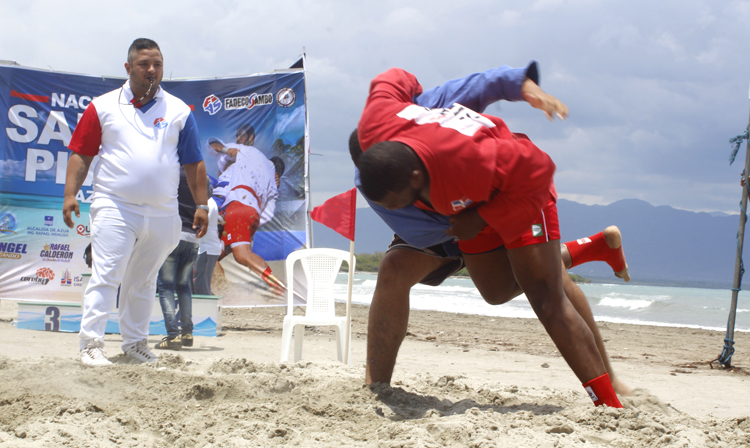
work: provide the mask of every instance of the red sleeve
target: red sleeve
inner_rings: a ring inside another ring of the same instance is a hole
[[[101,141],[101,127],[97,112],[93,102],[88,106],[74,130],[68,149],[84,156],[96,156],[99,152]]]
[[[402,69],[396,68],[392,68],[373,79],[370,87],[369,98],[384,97],[405,103],[412,103],[414,97],[422,94],[422,88],[417,79],[414,75]]]
[[[362,149],[365,150],[374,144],[388,139],[396,133],[400,127],[400,123],[393,121],[397,113],[405,107],[412,104],[412,98],[422,93],[422,88],[417,79],[414,75],[398,68],[392,68],[373,79],[370,86],[369,96],[358,126],[358,135]]]

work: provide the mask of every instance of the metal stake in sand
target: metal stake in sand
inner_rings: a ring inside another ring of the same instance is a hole
[[[750,190],[750,180],[748,176],[750,173],[750,139],[748,139],[748,133],[750,129],[750,119],[745,132],[730,140],[735,146],[734,150],[729,160],[731,165],[741,144],[742,140],[747,140],[745,167],[742,174],[744,182],[740,206],[741,210],[739,225],[739,229],[737,235],[737,251],[731,301],[726,334],[724,341],[724,346],[722,352],[716,360],[725,368],[731,368],[731,359],[734,352],[734,334],[736,313],[738,302],[738,294],[741,289],[741,283],[744,272],[744,266],[742,258],[745,228],[747,220],[747,207],[748,197]]]
[[[348,284],[347,295],[346,318],[346,326],[344,360],[344,365],[349,365],[350,337],[351,339],[351,308],[354,267],[354,240],[350,240],[350,254],[349,263]]]

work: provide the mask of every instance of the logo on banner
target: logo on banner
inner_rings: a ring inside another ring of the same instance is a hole
[[[451,201],[451,204],[454,211],[458,211],[464,209],[471,204],[473,204],[471,200],[465,197],[463,199]]]
[[[44,219],[44,224],[47,226],[52,226],[54,223],[54,217],[52,216],[45,216]]]
[[[78,235],[85,236],[90,236],[90,231],[89,226],[81,224],[80,223],[77,227],[76,225],[76,231]]]
[[[295,103],[296,99],[296,95],[293,89],[289,88],[283,88],[278,91],[276,95],[276,101],[279,106],[284,108],[289,107]]]
[[[43,227],[31,226],[26,227],[26,233],[30,235],[44,236],[53,237],[68,237],[70,232],[68,228]]]
[[[160,129],[164,129],[168,124],[168,123],[164,118],[160,117],[154,120],[154,127],[156,127]]]
[[[22,254],[27,254],[27,244],[5,243],[0,243],[0,258],[13,259],[18,259],[22,258]]]
[[[0,235],[10,234],[14,234],[17,227],[17,220],[14,214],[10,212],[6,212],[0,216]]]
[[[70,244],[45,244],[39,255],[40,258],[45,261],[59,261],[68,262],[73,258],[74,252],[70,250]]]
[[[21,277],[19,281],[26,282],[35,283],[43,285],[48,285],[49,281],[54,279],[54,272],[49,268],[44,267],[37,270],[35,276],[31,276]]]
[[[83,281],[84,277],[82,276],[74,276],[73,279],[73,286],[78,287],[83,285]]]
[[[70,274],[69,270],[66,269],[63,274],[62,278],[61,279],[61,286],[71,286],[72,284],[72,278]]]
[[[251,109],[257,106],[269,105],[273,103],[273,94],[269,93],[265,94],[254,93],[248,96],[225,98],[224,103],[224,107],[226,110],[247,109]]]
[[[220,111],[222,107],[222,104],[219,98],[212,94],[204,98],[203,105],[203,110],[211,115],[213,115]]]

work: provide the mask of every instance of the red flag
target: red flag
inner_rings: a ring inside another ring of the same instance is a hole
[[[350,240],[354,242],[355,230],[356,208],[356,187],[346,192],[331,198],[322,205],[314,208],[311,213],[311,218],[316,221],[330,228]]]

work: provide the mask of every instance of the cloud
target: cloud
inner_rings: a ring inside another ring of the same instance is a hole
[[[357,124],[372,77],[394,65],[413,72],[426,88],[501,64],[519,67],[534,59],[540,62],[542,87],[569,105],[572,114],[566,122],[551,123],[526,104],[493,105],[488,111],[505,119],[513,131],[525,132],[541,147],[551,153],[558,166],[558,190],[562,196],[606,203],[625,198],[640,198],[655,204],[694,210],[737,211],[737,182],[745,150],[732,168],[727,164],[728,140],[747,127],[750,63],[744,56],[750,36],[750,2],[609,0],[465,1],[432,0],[367,2],[290,0],[272,2],[132,1],[126,5],[88,0],[83,2],[30,1],[0,3],[0,45],[4,57],[29,66],[72,72],[123,76],[127,46],[135,37],[151,37],[159,42],[165,55],[166,77],[205,77],[250,74],[288,67],[305,49],[308,57],[307,99],[312,153],[311,166],[313,191],[337,194],[352,187],[352,167],[347,148],[348,135]]]

